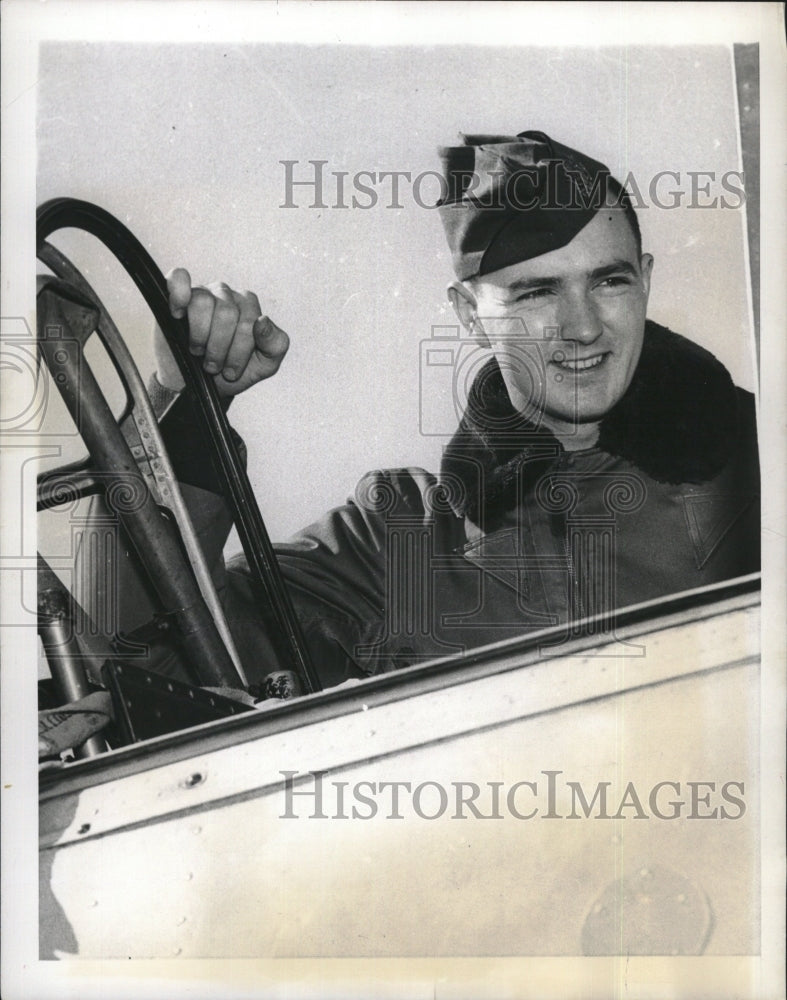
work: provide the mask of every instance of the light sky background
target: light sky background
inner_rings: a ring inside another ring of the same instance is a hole
[[[390,207],[390,181],[378,184],[379,204],[367,209],[310,209],[310,191],[298,188],[295,208],[285,209],[285,159],[300,161],[295,175],[309,177],[308,159],[327,160],[325,201],[334,198],[330,171],[408,170],[414,175],[438,167],[436,149],[464,131],[509,133],[535,127],[609,165],[621,179],[632,171],[645,197],[652,178],[660,171],[679,171],[682,179],[663,178],[658,188],[665,203],[674,188],[689,192],[688,171],[713,171],[712,195],[722,194],[718,177],[740,169],[731,47],[724,46],[584,48],[310,46],[291,44],[141,44],[54,42],[40,46],[37,201],[65,194],[95,202],[125,221],[164,270],[185,265],[197,282],[217,280],[257,291],[265,309],[293,338],[290,352],[279,375],[232,403],[231,420],[249,445],[249,473],[271,536],[282,538],[349,496],[368,469],[409,464],[438,470],[441,451],[457,422],[449,370],[427,373],[428,404],[421,405],[421,346],[434,327],[455,322],[444,292],[452,273],[437,212],[418,205],[403,181],[400,209]],[[651,204],[640,212],[645,248],[656,256],[649,316],[705,345],[726,364],[739,384],[754,389],[742,210],[690,208],[667,210]],[[150,321],[106,254],[85,237],[64,233],[55,240],[93,282],[137,352],[142,371],[151,370]],[[435,201],[436,183],[424,183],[424,201]]]

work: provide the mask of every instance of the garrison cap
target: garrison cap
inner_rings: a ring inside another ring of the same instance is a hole
[[[462,135],[463,145],[439,148],[444,178],[443,195],[438,206],[457,276],[461,280],[489,273],[567,245],[601,208],[610,203],[608,187],[611,177],[608,167],[549,138],[544,132],[526,131],[514,136],[484,135]]]

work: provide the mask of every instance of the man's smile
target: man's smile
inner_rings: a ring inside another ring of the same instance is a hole
[[[567,358],[560,352],[556,352],[553,356],[552,361],[556,366],[564,370],[576,373],[590,371],[599,367],[609,357],[609,352],[604,352],[596,354],[586,358],[578,359]]]

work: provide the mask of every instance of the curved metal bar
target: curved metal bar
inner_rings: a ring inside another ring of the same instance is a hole
[[[42,282],[37,298],[38,345],[57,387],[91,455],[97,475],[106,475],[109,480],[108,488],[118,520],[146,569],[152,586],[166,610],[172,614],[181,643],[199,683],[237,686],[239,679],[202,596],[173,524],[155,501],[144,478],[139,474],[134,457],[83,354],[83,344],[95,327],[99,313],[92,302],[59,278],[45,278]]]
[[[37,512],[49,510],[67,503],[103,493],[106,484],[88,467],[71,467],[65,466],[41,475],[38,480],[37,489]]]
[[[126,227],[106,211],[84,201],[60,197],[39,206],[37,214],[37,238],[39,245],[57,229],[73,227],[85,230],[98,239],[114,254],[127,271],[150,307],[196,400],[205,433],[210,441],[227,485],[236,525],[261,605],[260,611],[268,626],[268,632],[282,668],[295,670],[301,679],[306,692],[319,690],[321,685],[310,660],[303,635],[246,473],[213,383],[206,378],[199,362],[188,351],[188,324],[186,319],[174,319],[169,311],[166,281],[147,251]]]
[[[78,269],[55,247],[44,241],[38,246],[38,258],[59,277],[68,281],[95,303],[99,311],[98,333],[125,382],[133,403],[130,415],[133,420],[138,409],[144,417],[145,430],[158,463],[154,486],[161,502],[172,511],[202,594],[244,687],[249,684],[200,545],[168,456],[150,400],[135,362],[120,333],[97,294]]]

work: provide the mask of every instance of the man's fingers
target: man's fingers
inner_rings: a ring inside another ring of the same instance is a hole
[[[256,296],[249,296],[241,307],[241,314],[235,336],[228,350],[221,373],[215,377],[220,394],[234,395],[275,374],[278,370],[289,346],[289,337],[268,316],[259,316],[259,303]]]
[[[260,314],[260,305],[257,296],[250,292],[234,293],[234,300],[239,312],[237,325],[234,336],[224,359],[221,372],[224,378],[231,382],[240,377],[246,369],[255,349],[255,344],[253,331],[255,322]]]
[[[192,354],[199,356],[205,354],[206,348],[211,332],[215,302],[214,296],[208,289],[198,286],[192,290],[188,308],[189,336],[189,348]]]
[[[252,325],[255,320],[261,317],[262,311],[258,297],[255,293],[248,290],[237,294],[238,301],[243,303],[246,316],[251,318]]]
[[[283,359],[289,347],[289,336],[282,330],[267,316],[260,316],[254,324],[254,339],[257,352],[269,361],[275,363],[277,369]]]
[[[182,268],[175,268],[166,275],[170,311],[175,318],[182,318],[189,304],[192,292],[190,275],[188,271]]]
[[[236,394],[277,371],[289,347],[289,337],[268,316],[262,316],[258,297],[252,292],[237,292],[222,283],[192,287],[190,273],[183,268],[175,268],[166,276],[170,310],[175,318],[188,317],[189,331],[189,348],[192,354],[202,358],[202,367],[206,373],[215,376],[218,390],[227,396]]]
[[[208,290],[213,297],[213,307],[208,338],[205,344],[203,369],[210,374],[217,374],[223,369],[226,357],[237,331],[242,311],[237,303],[237,295],[227,285],[219,283],[208,286]]]

